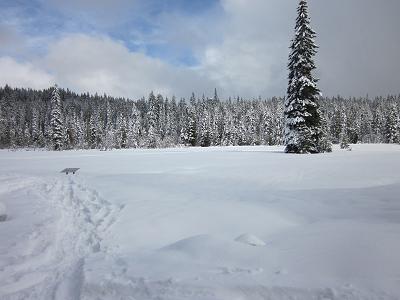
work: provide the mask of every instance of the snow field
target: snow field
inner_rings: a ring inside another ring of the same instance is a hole
[[[400,262],[398,258],[400,229],[400,181],[396,173],[400,165],[400,147],[387,145],[354,145],[351,152],[335,149],[333,154],[313,155],[285,155],[279,147],[235,147],[199,149],[131,150],[124,151],[12,152],[0,151],[0,201],[7,205],[8,219],[0,224],[0,235],[5,242],[0,244],[0,299],[7,299],[236,299],[400,299]],[[59,170],[72,165],[82,168],[76,176],[59,174]]]
[[[0,201],[0,222],[5,221],[7,217],[7,215],[6,206],[2,203]]]

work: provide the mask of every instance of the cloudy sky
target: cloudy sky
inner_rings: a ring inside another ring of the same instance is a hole
[[[193,91],[198,94],[212,95],[215,87],[223,97],[233,96],[256,97],[284,96],[286,88],[288,47],[292,39],[297,0],[0,0],[0,85],[8,84],[15,87],[45,88],[55,83],[78,92],[104,93],[136,99],[146,95],[152,90],[169,96],[186,97]],[[319,53],[316,59],[318,67],[316,74],[320,79],[320,87],[325,95],[332,96],[339,94],[346,96],[384,95],[400,93],[400,35],[399,0],[309,0],[310,12],[314,29],[318,35]]]

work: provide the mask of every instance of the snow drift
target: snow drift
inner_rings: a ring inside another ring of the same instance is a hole
[[[253,246],[265,246],[266,244],[265,242],[256,236],[251,234],[247,234],[249,233],[241,235],[235,239],[235,241]]]

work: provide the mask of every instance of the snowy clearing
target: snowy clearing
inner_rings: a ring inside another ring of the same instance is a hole
[[[5,221],[7,217],[6,208],[4,204],[0,202],[0,222]]]
[[[285,155],[280,147],[244,147],[109,151],[66,151],[62,152],[32,151],[0,151],[0,200],[7,208],[7,219],[0,223],[0,299],[224,299],[400,299],[400,180],[398,173],[400,166],[400,145],[354,145],[352,152],[335,149],[332,154],[310,155]],[[61,175],[60,170],[69,167],[81,167],[77,174]]]

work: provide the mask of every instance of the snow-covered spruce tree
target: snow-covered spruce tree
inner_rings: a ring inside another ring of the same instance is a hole
[[[63,147],[64,135],[63,123],[62,116],[61,99],[58,87],[56,84],[53,88],[51,100],[51,117],[50,121],[51,129],[51,145],[53,150],[62,150]]]
[[[132,107],[129,120],[128,137],[128,147],[131,148],[138,148],[140,145],[140,136],[141,118],[140,113],[135,104]]]
[[[105,115],[103,127],[103,135],[102,142],[103,140],[102,149],[105,150],[112,150],[114,147],[114,141],[115,137],[114,130],[111,105],[107,99],[107,101],[105,105]]]
[[[388,115],[386,121],[386,134],[387,142],[392,144],[394,143],[398,143],[400,142],[399,129],[399,117],[398,113],[397,108],[393,103],[389,109]]]
[[[147,117],[148,128],[147,133],[147,140],[146,144],[148,148],[156,148],[158,147],[160,143],[159,128],[159,105],[160,97],[156,98],[153,92],[151,92],[149,96],[148,104],[149,106],[146,117]]]
[[[197,116],[196,109],[196,98],[193,92],[192,95],[190,99],[190,104],[188,114],[187,135],[187,143],[192,146],[196,146],[197,142],[197,136],[198,136],[197,132],[198,130],[197,121],[196,114]]]
[[[202,147],[209,147],[211,144],[210,124],[209,116],[207,111],[205,109],[202,115],[203,118],[201,122],[201,126],[200,145]]]
[[[97,112],[92,112],[89,122],[89,128],[88,137],[89,147],[92,149],[96,149],[98,146],[98,131],[97,127],[98,125],[98,121]]]
[[[347,128],[347,116],[344,110],[342,119],[341,130],[339,137],[340,147],[342,149],[347,149],[349,148],[349,144]]]
[[[35,108],[33,108],[32,113],[32,118],[31,123],[32,121],[31,128],[31,141],[32,145],[34,148],[38,147],[39,139],[39,113],[37,109]]]
[[[321,114],[319,109],[318,100],[320,92],[317,86],[317,79],[313,77],[312,71],[316,68],[313,58],[317,52],[317,46],[314,40],[316,34],[310,26],[310,19],[308,13],[308,6],[306,0],[300,0],[296,22],[295,31],[295,36],[292,41],[288,67],[289,71],[289,82],[285,104],[285,144],[287,153],[316,153],[328,151],[329,145],[323,137],[323,131],[321,125]],[[321,143],[322,139],[325,142]]]

